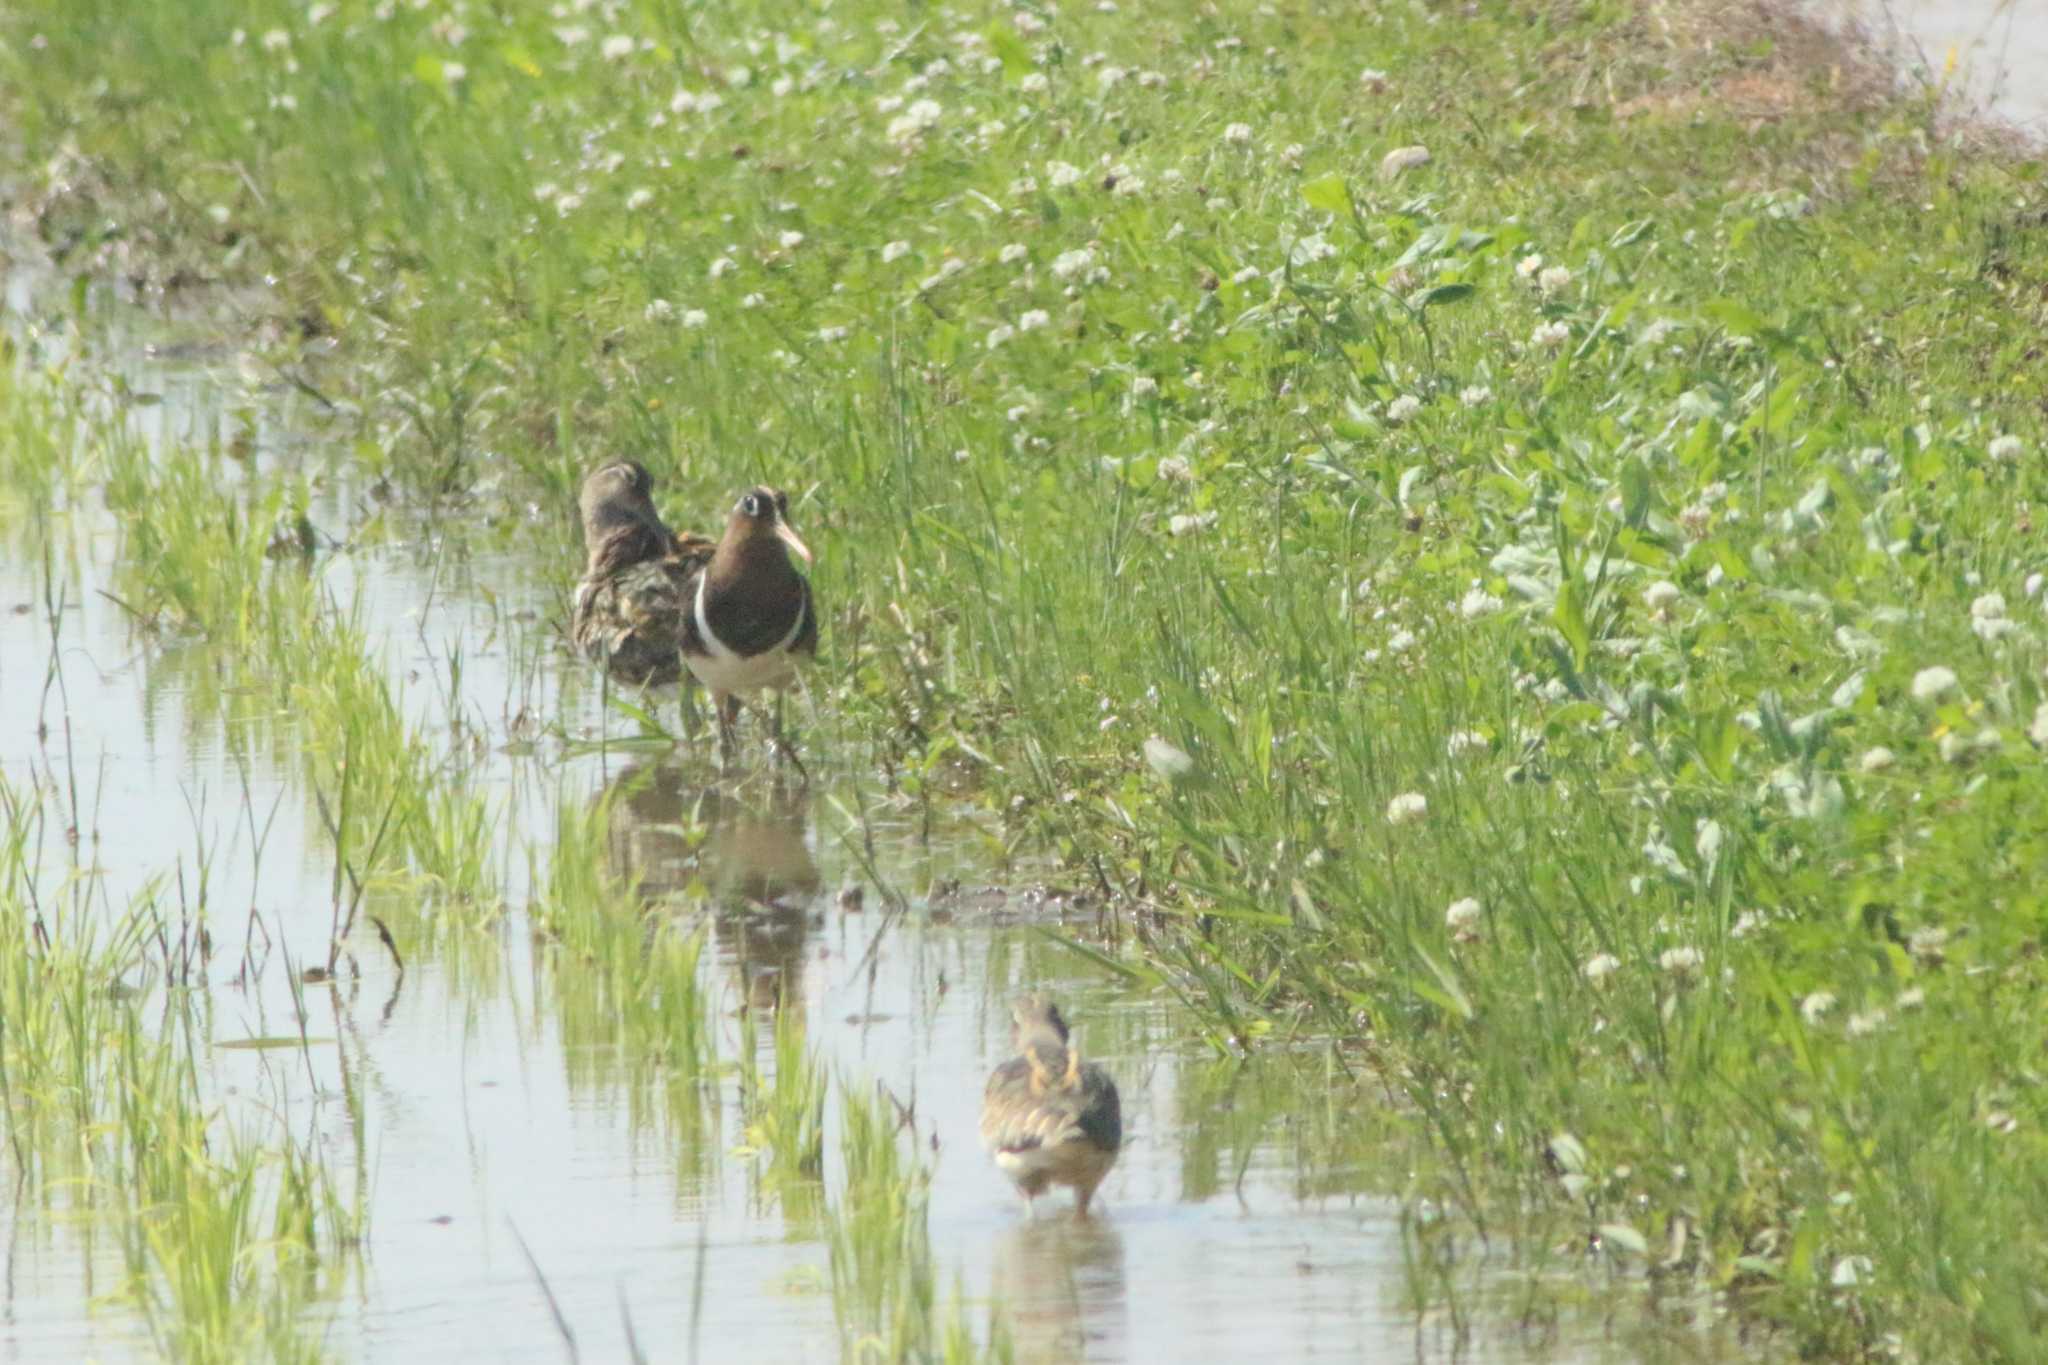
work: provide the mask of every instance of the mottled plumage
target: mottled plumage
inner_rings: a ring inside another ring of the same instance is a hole
[[[765,688],[784,688],[793,678],[797,660],[816,655],[818,628],[809,583],[792,562],[792,552],[808,561],[810,552],[787,523],[787,495],[761,486],[743,495],[733,510],[724,534],[685,599],[679,642],[684,663],[711,694],[728,733],[741,700]]]
[[[1120,1103],[1115,1085],[1099,1065],[1082,1062],[1058,1008],[1041,995],[1019,998],[1012,1010],[1019,1055],[999,1065],[990,1076],[985,1092],[980,1128],[984,1144],[1029,1202],[1055,1182],[1075,1188],[1079,1213],[1085,1217],[1093,1193],[1115,1161],[1122,1139]]]
[[[580,500],[587,556],[586,570],[573,595],[571,637],[581,654],[606,668],[614,679],[631,687],[675,683],[681,676],[680,634],[698,575],[713,556],[714,544],[698,535],[675,536],[663,523],[653,503],[651,476],[638,462],[624,461],[602,467],[585,479]]]

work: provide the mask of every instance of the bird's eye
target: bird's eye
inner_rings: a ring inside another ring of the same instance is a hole
[[[741,505],[741,512],[748,517],[758,517],[762,515],[763,511],[761,499],[757,494],[749,493],[742,498]]]

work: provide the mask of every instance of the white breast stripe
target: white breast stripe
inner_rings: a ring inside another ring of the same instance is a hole
[[[700,571],[693,606],[694,621],[699,635],[705,644],[709,653],[715,658],[726,661],[736,658],[735,653],[716,637],[709,624],[705,608],[708,572]]]

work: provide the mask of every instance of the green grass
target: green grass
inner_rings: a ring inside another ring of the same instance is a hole
[[[929,1175],[915,1151],[917,1134],[893,1096],[842,1078],[837,1086],[842,1186],[831,1206],[828,1234],[833,1300],[845,1359],[856,1361],[944,1361],[1011,1360],[1011,1343],[998,1318],[992,1315],[987,1343],[977,1341],[957,1288],[950,1311],[942,1316],[938,1307],[937,1272],[927,1221]]]
[[[228,1116],[209,1094],[202,1073],[206,1007],[198,992],[163,982],[173,966],[158,950],[171,930],[169,909],[149,895],[110,920],[95,912],[90,887],[75,879],[58,891],[40,869],[38,851],[59,816],[34,788],[0,780],[0,1059],[0,1117],[17,1208],[82,1229],[86,1248],[104,1234],[126,1273],[101,1291],[133,1304],[160,1352],[183,1360],[318,1359],[324,1308],[350,1280],[363,1214],[321,1164],[275,1116]]]
[[[1618,1264],[1719,1289],[1815,1355],[2038,1356],[2048,1157],[2036,1068],[2043,918],[2042,629],[2034,508],[2048,493],[2048,426],[2035,402],[2048,256],[2037,161],[1968,149],[1810,36],[1715,8],[1486,1],[1462,10],[1340,5],[933,10],[625,6],[568,17],[342,3],[317,23],[285,0],[28,0],[4,24],[27,164],[58,168],[31,196],[68,267],[274,274],[279,312],[342,340],[336,383],[363,411],[355,464],[420,506],[513,526],[537,504],[536,549],[575,563],[570,492],[583,469],[623,451],[653,466],[675,521],[705,528],[758,476],[789,484],[830,616],[817,691],[825,739],[861,743],[909,787],[937,776],[1007,812],[1014,846],[1055,851],[1115,892],[1144,949],[1136,970],[1190,1000],[1222,1049],[1317,1036],[1401,1097],[1426,1145],[1416,1195],[1479,1225],[1598,1240]],[[377,842],[391,788],[372,774],[351,796],[346,847],[469,883],[420,820]],[[227,629],[246,598],[150,569],[147,609]],[[1430,162],[1383,177],[1382,157],[1416,144]],[[247,539],[217,541],[234,575],[251,568]]]

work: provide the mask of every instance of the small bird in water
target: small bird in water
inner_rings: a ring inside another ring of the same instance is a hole
[[[793,562],[792,554],[810,563],[812,554],[788,523],[786,493],[758,486],[741,496],[714,551],[687,590],[679,642],[684,665],[709,691],[718,714],[722,740],[730,744],[741,701],[765,689],[784,689],[794,677],[797,660],[816,656],[818,628],[810,586]],[[779,720],[775,738],[780,746]]]
[[[640,463],[624,460],[601,467],[586,478],[579,497],[588,562],[572,601],[571,638],[579,651],[627,686],[655,686],[679,681],[682,670],[680,640],[691,587],[716,547],[702,536],[673,534],[662,520],[652,500],[652,477]]]
[[[1086,1218],[1092,1194],[1114,1164],[1122,1139],[1120,1100],[1114,1083],[1098,1064],[1082,1063],[1078,1050],[1069,1044],[1069,1029],[1057,1007],[1043,995],[1029,995],[1015,1001],[1012,1014],[1019,1055],[995,1068],[985,1090],[980,1128],[983,1144],[1025,1197],[1027,1206],[1052,1183],[1074,1187],[1079,1215]]]

